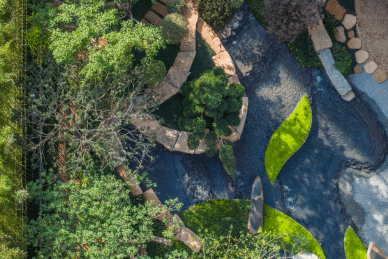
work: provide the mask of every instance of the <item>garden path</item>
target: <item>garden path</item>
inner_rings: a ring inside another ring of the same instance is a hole
[[[169,151],[158,145],[150,151],[155,160],[144,164],[144,171],[148,172],[150,181],[158,183],[155,192],[162,202],[177,197],[183,204],[182,210],[200,202],[218,198],[241,199],[249,199],[254,176],[259,175],[263,184],[265,203],[287,214],[307,229],[321,245],[327,259],[345,258],[344,249],[344,233],[350,224],[359,235],[358,229],[343,204],[339,193],[338,174],[348,173],[348,169],[373,172],[383,162],[388,151],[386,147],[385,131],[381,123],[375,120],[376,114],[356,90],[356,98],[350,103],[342,100],[331,84],[324,70],[303,68],[295,59],[285,44],[270,37],[265,30],[254,18],[244,4],[242,8],[245,17],[231,33],[218,33],[225,47],[236,65],[237,72],[249,98],[248,118],[241,138],[234,146],[236,165],[236,183],[230,178],[222,167],[218,156],[208,157],[204,154],[192,155]],[[309,98],[313,115],[313,122],[310,134],[306,142],[296,154],[290,158],[279,174],[273,186],[269,182],[264,165],[264,156],[267,143],[275,130],[291,113],[305,93]],[[365,217],[360,209],[361,218]],[[146,191],[144,182],[141,186]]]

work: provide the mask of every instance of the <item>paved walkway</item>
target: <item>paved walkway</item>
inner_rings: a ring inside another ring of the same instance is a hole
[[[310,69],[303,68],[295,59],[285,44],[271,38],[249,12],[244,4],[244,18],[237,24],[228,25],[219,35],[236,66],[237,72],[249,98],[248,118],[241,138],[234,146],[236,165],[236,183],[225,172],[217,156],[191,155],[168,151],[159,145],[150,151],[155,161],[145,163],[144,170],[148,172],[150,180],[157,183],[155,191],[162,202],[177,197],[183,204],[182,211],[200,202],[218,198],[241,199],[250,199],[252,184],[255,176],[259,175],[263,183],[264,203],[287,214],[306,228],[320,243],[327,259],[345,259],[344,248],[344,235],[347,227],[351,225],[358,230],[340,196],[339,175],[350,175],[348,169],[363,173],[375,172],[384,160],[387,151],[383,125],[373,118],[377,115],[356,89],[356,99],[350,103],[342,100],[331,84],[324,70]],[[272,187],[265,172],[264,157],[266,146],[275,130],[288,117],[305,93],[309,98],[313,114],[313,122],[310,134],[305,144],[287,163]],[[143,191],[147,189],[145,184],[142,184]]]

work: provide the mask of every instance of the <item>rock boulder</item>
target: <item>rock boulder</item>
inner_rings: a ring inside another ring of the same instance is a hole
[[[263,226],[263,210],[264,206],[263,193],[263,189],[261,181],[259,176],[257,175],[254,180],[252,188],[250,212],[249,214],[248,229],[253,235],[256,235],[259,228]]]

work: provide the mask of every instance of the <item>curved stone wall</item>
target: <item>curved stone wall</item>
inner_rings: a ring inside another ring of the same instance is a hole
[[[182,13],[188,23],[189,34],[181,41],[180,50],[173,65],[168,72],[163,82],[154,89],[146,91],[146,94],[137,97],[138,100],[134,110],[140,111],[144,99],[148,96],[154,98],[156,94],[161,103],[178,93],[182,84],[186,81],[196,54],[195,37],[196,31],[199,32],[204,39],[216,53],[212,58],[216,66],[222,66],[229,81],[228,84],[235,83],[240,83],[236,74],[236,70],[233,61],[225,49],[216,33],[212,29],[203,19],[198,17],[198,11],[192,3],[187,1]],[[187,143],[188,136],[192,132],[174,130],[160,125],[158,121],[152,119],[150,115],[146,115],[144,119],[133,119],[132,123],[141,133],[147,137],[155,136],[157,142],[166,148],[171,151],[177,151],[190,154],[201,154],[205,152],[207,147],[204,140],[200,142],[198,148],[194,150],[189,149]],[[231,127],[233,134],[228,137],[222,137],[222,139],[229,139],[234,143],[239,140],[243,131],[247,115],[248,105],[248,98],[245,93],[242,98],[243,104],[239,112],[240,124],[236,127]],[[219,139],[217,146],[222,145]],[[146,107],[152,108],[151,104]]]

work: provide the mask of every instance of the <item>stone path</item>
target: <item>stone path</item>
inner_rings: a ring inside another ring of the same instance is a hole
[[[387,153],[387,148],[374,144],[378,141],[385,143],[383,126],[377,120],[373,120],[375,113],[355,90],[356,98],[349,103],[341,99],[323,70],[303,68],[294,58],[287,47],[279,41],[272,39],[250,13],[244,3],[240,15],[218,33],[226,49],[235,63],[237,72],[241,82],[246,88],[246,93],[249,98],[248,118],[241,138],[234,146],[236,165],[236,182],[225,172],[217,155],[210,158],[205,155],[191,155],[168,151],[158,145],[150,151],[155,160],[144,164],[144,171],[148,171],[150,180],[158,185],[153,188],[162,202],[178,197],[183,204],[182,211],[200,202],[218,198],[241,199],[250,199],[252,184],[255,176],[259,175],[262,181],[264,194],[264,203],[285,213],[305,227],[320,243],[327,259],[345,259],[344,248],[344,236],[347,226],[351,225],[358,235],[358,230],[345,208],[341,199],[338,186],[338,176],[350,168],[366,173],[375,171]],[[313,114],[313,122],[310,134],[305,144],[284,166],[273,186],[269,182],[264,165],[264,156],[267,143],[275,130],[291,113],[305,93],[309,97]],[[144,182],[142,188],[147,189]]]

